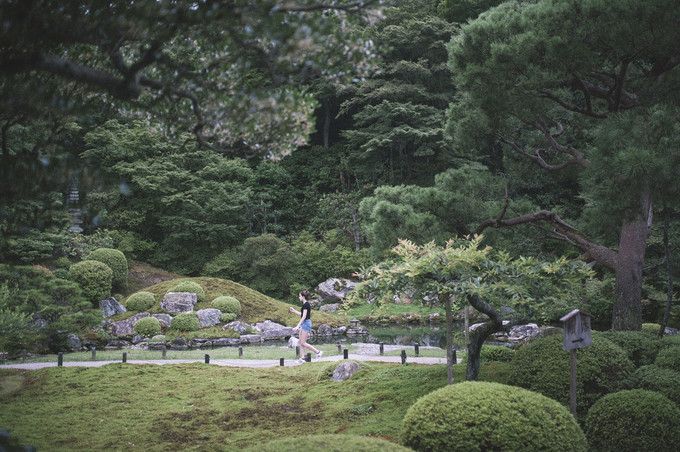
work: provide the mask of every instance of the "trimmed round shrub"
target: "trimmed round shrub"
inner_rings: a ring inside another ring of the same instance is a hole
[[[134,324],[133,329],[136,333],[141,335],[145,337],[152,337],[161,334],[162,330],[161,325],[159,320],[154,317],[145,317],[140,319]]]
[[[666,396],[666,397],[680,406],[680,372],[668,368],[660,367],[656,365],[641,366],[632,374],[628,380],[628,387],[636,389],[644,389],[658,392]]]
[[[314,452],[318,451],[331,452],[363,451],[368,452],[406,452],[410,450],[400,445],[378,438],[355,435],[333,434],[328,434],[324,435],[318,435],[277,439],[264,444],[259,444],[244,450],[252,452]]]
[[[510,362],[514,356],[514,350],[511,349],[505,346],[495,346],[483,345],[480,352],[480,357],[482,361],[489,362]]]
[[[203,289],[199,284],[192,281],[182,281],[167,292],[182,292],[195,293],[197,296],[197,303],[201,303],[206,301],[205,293]]]
[[[584,451],[588,449],[585,435],[574,418],[567,409],[556,401],[531,391],[516,387],[491,382],[466,382],[444,387],[421,398],[408,409],[401,426],[400,443],[417,451],[428,451],[533,450],[559,450]]]
[[[646,334],[651,336],[658,337],[659,331],[661,327],[661,325],[656,323],[643,323],[641,329],[642,332]]]
[[[605,396],[595,403],[589,411],[585,423],[586,435],[592,449],[598,451],[661,451],[680,450],[680,409],[666,397],[656,392],[638,389],[622,391]]]
[[[623,349],[636,367],[652,364],[656,358],[660,345],[659,339],[644,332],[640,331],[610,331],[598,332],[598,335],[607,339],[619,346]]]
[[[181,313],[173,317],[171,324],[171,328],[178,331],[187,332],[195,331],[199,330],[200,324],[198,316],[194,313]]]
[[[236,318],[240,315],[241,311],[241,306],[240,302],[236,298],[229,296],[221,296],[214,299],[211,303],[211,307],[218,309],[224,313],[231,313],[236,314]]]
[[[537,339],[517,349],[510,365],[508,383],[538,392],[568,406],[570,390],[570,351],[563,350],[563,335],[552,335]],[[634,366],[624,351],[617,345],[597,334],[593,333],[591,346],[584,347],[577,350],[577,412],[585,415],[590,407],[602,396],[621,389],[622,381],[634,371]]]
[[[111,293],[113,273],[111,269],[108,265],[97,261],[85,260],[72,265],[69,269],[69,279],[77,283],[80,287],[84,296],[93,303],[97,303],[101,300],[109,297]]]
[[[236,314],[232,313],[222,313],[221,316],[221,322],[224,323],[228,323],[233,321],[236,320],[237,316]]]
[[[125,305],[128,310],[132,311],[141,312],[146,311],[153,307],[155,303],[155,294],[150,292],[145,291],[141,291],[130,295],[126,301]]]
[[[113,272],[112,287],[114,291],[124,292],[128,286],[128,264],[125,256],[120,250],[109,248],[98,248],[89,254],[86,259],[101,262],[109,266]]]
[[[676,346],[670,347],[664,349],[659,352],[654,363],[659,367],[671,369],[677,372],[680,372],[680,346]]]

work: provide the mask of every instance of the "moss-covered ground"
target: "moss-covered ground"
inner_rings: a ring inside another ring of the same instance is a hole
[[[446,384],[446,370],[444,365],[428,366],[376,363],[362,363],[363,369],[346,382],[330,382],[328,376],[334,364],[320,362],[301,366],[260,369],[222,367],[203,363],[155,365],[111,364],[96,368],[74,367],[52,367],[32,371],[0,369],[0,428],[8,431],[23,444],[36,446],[38,450],[60,451],[93,450],[193,451],[238,450],[274,439],[314,433],[354,434],[395,439],[406,411],[418,398]],[[482,366],[481,380],[504,382],[506,377],[505,366],[496,362]],[[464,366],[455,367],[456,382],[464,381]]]

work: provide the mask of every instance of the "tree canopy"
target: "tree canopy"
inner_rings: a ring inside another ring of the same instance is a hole
[[[304,143],[310,130],[314,99],[302,87],[313,77],[325,77],[342,84],[365,75],[375,55],[373,42],[361,37],[362,28],[356,25],[379,19],[380,0],[362,2],[339,0],[324,2],[309,0],[282,3],[271,0],[201,1],[156,1],[148,2],[87,0],[63,3],[29,0],[3,2],[0,8],[3,25],[0,29],[0,104],[4,111],[27,117],[44,116],[48,111],[76,112],[89,105],[115,105],[122,113],[163,120],[171,132],[192,131],[202,144],[226,151],[237,151],[277,157]]]
[[[651,229],[654,201],[676,187],[678,136],[678,92],[680,53],[679,28],[680,6],[671,0],[605,2],[601,0],[578,2],[567,0],[549,0],[537,2],[507,2],[484,13],[461,29],[450,45],[451,63],[459,93],[450,110],[449,130],[459,146],[474,152],[500,140],[510,151],[547,171],[578,169],[582,174],[579,179],[579,195],[587,204],[583,218],[564,219],[556,213],[545,209],[517,218],[492,218],[480,225],[479,232],[488,227],[501,227],[530,222],[544,222],[550,225],[554,237],[571,243],[583,252],[585,258],[615,270],[616,282],[613,326],[617,329],[639,329],[642,323],[641,290],[646,241]]]

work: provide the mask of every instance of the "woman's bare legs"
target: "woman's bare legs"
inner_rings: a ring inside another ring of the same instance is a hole
[[[307,339],[310,333],[306,331],[301,329],[299,335],[299,343],[301,350],[301,351],[304,356],[304,349],[306,348],[312,351],[316,354],[318,354],[319,350],[307,343]]]

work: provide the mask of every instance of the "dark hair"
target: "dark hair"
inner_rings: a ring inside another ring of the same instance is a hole
[[[299,294],[300,295],[304,297],[305,301],[309,301],[311,299],[311,295],[309,291],[307,290],[302,290],[304,291],[300,291]]]

